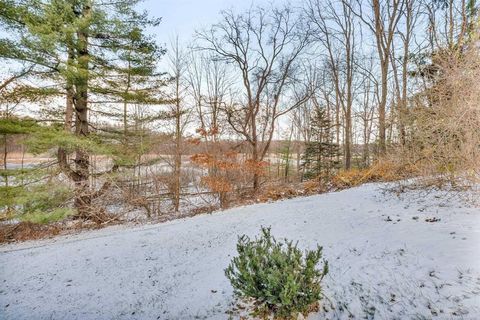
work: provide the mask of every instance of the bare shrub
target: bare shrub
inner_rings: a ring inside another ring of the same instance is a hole
[[[480,76],[480,58],[477,45],[473,42],[469,47],[438,51],[432,58],[432,63],[435,67],[435,73],[430,77],[431,85],[419,95],[415,96],[412,102],[413,106],[409,113],[409,138],[405,146],[398,148],[390,158],[394,161],[417,172],[422,185],[426,184],[441,187],[447,184],[451,186],[459,186],[472,185],[478,182],[480,163],[480,87],[478,83]]]

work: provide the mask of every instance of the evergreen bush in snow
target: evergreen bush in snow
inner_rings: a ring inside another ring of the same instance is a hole
[[[225,271],[227,277],[230,281],[236,294],[242,299],[254,299],[254,316],[267,313],[273,314],[274,318],[290,319],[297,317],[298,313],[306,314],[313,309],[321,298],[321,281],[328,272],[328,264],[325,260],[322,268],[318,270],[317,266],[322,256],[322,247],[318,246],[316,250],[303,252],[290,240],[278,241],[271,235],[270,228],[262,228],[260,236],[252,240],[246,235],[241,236],[237,244],[238,256],[234,258]]]

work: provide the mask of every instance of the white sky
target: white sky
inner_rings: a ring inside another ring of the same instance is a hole
[[[172,38],[178,34],[180,41],[191,41],[194,31],[206,27],[220,20],[220,11],[231,8],[240,12],[250,7],[267,3],[285,3],[285,1],[279,0],[145,0],[139,7],[147,10],[152,17],[162,17],[162,22],[155,30],[159,43],[168,46]]]

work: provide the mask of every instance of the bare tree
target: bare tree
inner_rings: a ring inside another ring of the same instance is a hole
[[[187,61],[187,56],[185,50],[180,46],[178,36],[174,38],[171,44],[171,50],[168,55],[168,59],[170,64],[170,74],[173,78],[174,82],[172,96],[173,103],[170,105],[171,116],[174,122],[173,135],[174,142],[173,151],[173,156],[172,173],[173,181],[171,185],[172,200],[175,213],[179,211],[181,194],[181,178],[183,146],[182,142],[185,128],[188,121],[188,115],[189,111],[186,105],[186,101],[185,97],[186,93]]]
[[[400,140],[400,144],[404,146],[406,142],[406,131],[405,127],[408,99],[408,88],[409,72],[408,67],[411,60],[410,58],[411,54],[411,45],[414,35],[414,29],[420,16],[419,11],[419,5],[417,0],[405,0],[405,7],[403,11],[402,18],[398,26],[397,32],[400,38],[401,57],[395,57],[396,53],[397,43],[393,41],[390,59],[392,64],[393,77],[394,81],[394,89],[396,100],[396,115],[398,119],[398,128]]]
[[[365,57],[357,61],[357,69],[362,77],[361,87],[362,89],[362,94],[358,97],[359,99],[360,110],[358,112],[358,116],[361,120],[363,148],[362,153],[362,165],[367,168],[370,164],[370,143],[373,130],[374,117],[377,104],[378,106],[379,96],[378,91],[379,85],[378,81],[370,71],[373,67],[374,62],[372,57],[369,58]]]
[[[228,103],[229,94],[232,89],[231,86],[232,82],[228,67],[223,61],[217,59],[209,52],[190,51],[190,61],[188,65],[187,79],[189,88],[189,93],[195,106],[196,115],[199,121],[199,125],[197,129],[206,131],[213,133],[206,136],[207,142],[210,136],[213,142],[217,141],[219,136],[223,130],[222,125],[222,106]]]
[[[242,14],[236,14],[231,11],[222,12],[223,21],[214,25],[210,30],[199,33],[198,37],[204,44],[202,48],[214,52],[217,58],[234,65],[234,71],[240,75],[241,96],[237,102],[225,107],[228,122],[235,133],[243,137],[251,148],[251,160],[255,165],[264,160],[272,140],[276,122],[279,117],[294,109],[307,100],[310,94],[307,88],[300,99],[293,99],[292,95],[288,96],[288,91],[294,86],[299,84],[296,78],[298,69],[296,63],[301,57],[310,42],[310,34],[308,30],[303,29],[300,17],[288,8],[251,9]],[[253,187],[255,191],[259,188],[260,176],[256,170],[253,174]]]
[[[383,2],[379,0],[373,0],[366,5],[359,0],[357,0],[358,5],[358,9],[351,6],[352,10],[363,22],[370,30],[374,36],[376,49],[378,56],[381,76],[380,87],[380,99],[378,107],[379,152],[383,154],[386,150],[386,111],[389,87],[389,73],[391,62],[391,50],[396,32],[398,23],[402,15],[405,5],[405,0],[395,0]],[[367,6],[367,13],[363,10]]]
[[[310,0],[307,6],[306,11],[309,19],[316,28],[316,39],[322,46],[326,53],[331,78],[334,85],[336,105],[341,107],[344,117],[344,165],[347,170],[351,167],[352,114],[354,79],[355,55],[357,51],[355,47],[356,43],[354,23],[354,15],[352,11],[352,5],[350,0],[343,0],[337,5],[330,1]],[[339,120],[337,114],[337,144],[339,133],[338,135]]]

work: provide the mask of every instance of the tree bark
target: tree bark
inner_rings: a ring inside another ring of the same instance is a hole
[[[75,97],[75,111],[76,115],[75,122],[75,135],[79,137],[85,137],[89,135],[88,110],[89,61],[88,42],[88,30],[82,28],[77,32],[78,42],[78,55],[77,60],[80,71],[79,77],[77,79],[75,85],[76,92]],[[91,194],[89,176],[89,168],[90,166],[89,155],[86,151],[79,148],[76,151],[75,159],[76,171],[74,178],[75,185],[76,187],[74,204],[79,218],[88,218],[91,208],[92,195]],[[86,17],[90,15],[91,7],[87,2],[82,9],[82,16]]]

